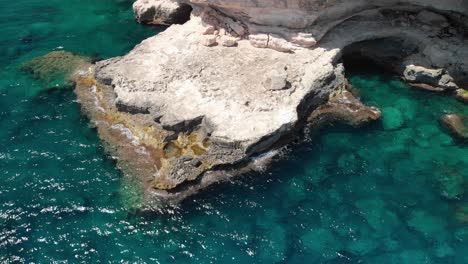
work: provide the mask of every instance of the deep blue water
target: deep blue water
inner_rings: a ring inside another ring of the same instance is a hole
[[[95,131],[89,128],[87,119],[82,116],[73,91],[59,88],[49,89],[18,70],[18,65],[36,56],[62,49],[97,59],[123,55],[141,40],[158,32],[158,28],[145,28],[134,23],[130,8],[132,1],[93,0],[22,0],[12,1],[0,0],[2,11],[0,17],[0,262],[47,262],[64,260],[79,262],[228,263],[468,263],[468,146],[453,140],[438,123],[444,113],[468,113],[468,108],[452,98],[412,90],[395,78],[382,73],[356,69],[349,74],[352,84],[358,88],[365,103],[380,107],[383,111],[383,121],[359,130],[338,126],[325,129],[310,142],[294,147],[288,154],[288,158],[277,163],[266,173],[248,175],[229,183],[220,184],[188,200],[178,207],[151,213],[138,211],[138,191],[130,178],[120,174],[114,163],[104,152]]]

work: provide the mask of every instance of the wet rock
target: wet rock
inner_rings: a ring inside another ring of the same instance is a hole
[[[448,114],[450,115],[445,115],[442,119],[442,124],[446,126],[446,127],[453,136],[458,139],[463,140],[468,140],[468,116],[462,115],[452,114]]]
[[[463,89],[459,89],[455,91],[455,98],[460,101],[464,103],[467,103],[468,105],[468,90]]]
[[[337,91],[330,96],[328,103],[315,109],[307,120],[317,128],[323,124],[329,124],[335,122],[340,122],[355,127],[360,127],[368,123],[379,119],[381,116],[380,110],[374,107],[368,107],[363,104],[350,92],[344,89]]]
[[[33,77],[41,81],[49,87],[60,86],[72,86],[73,82],[72,79],[72,75],[81,67],[89,64],[91,60],[89,58],[75,55],[69,52],[63,51],[55,51],[42,56],[38,57],[24,63],[20,67],[21,70],[31,73]]]
[[[453,78],[442,69],[431,69],[420,66],[412,65],[407,65],[403,73],[403,78],[410,83],[411,86],[422,89],[435,92],[447,90],[454,90],[458,88],[458,87],[454,82]]]
[[[156,24],[163,25],[178,24],[182,24],[189,20],[192,9],[191,5],[185,4],[181,4],[177,2],[169,0],[138,0],[133,4],[133,8],[135,15],[136,20],[140,23],[145,24]]]

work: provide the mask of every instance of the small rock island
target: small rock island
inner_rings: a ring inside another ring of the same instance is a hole
[[[381,110],[361,104],[358,95],[347,82],[344,72],[343,57],[370,60],[400,76],[414,88],[450,94],[466,103],[468,82],[468,2],[457,0],[436,1],[430,0],[383,1],[361,0],[139,0],[134,3],[135,17],[139,23],[170,25],[164,32],[145,40],[126,55],[83,66],[74,76],[78,99],[122,171],[138,175],[144,183],[146,199],[162,202],[177,202],[212,184],[265,166],[280,153],[281,148],[300,137],[305,129],[316,129],[331,122],[338,122],[357,127],[380,118]],[[466,117],[449,116],[444,119],[448,125],[455,124],[458,129],[451,129],[466,139]]]

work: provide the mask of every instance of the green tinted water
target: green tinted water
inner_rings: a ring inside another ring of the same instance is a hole
[[[0,203],[0,263],[15,260],[42,262],[62,260],[90,262],[125,261],[174,263],[468,263],[468,200],[467,196],[468,146],[453,141],[437,121],[446,112],[468,113],[467,107],[451,98],[411,90],[396,79],[378,73],[364,74],[365,70],[350,73],[351,82],[360,89],[363,102],[383,108],[384,120],[360,131],[339,127],[328,128],[310,142],[290,152],[287,160],[279,162],[267,173],[248,175],[233,182],[219,185],[183,203],[180,207],[158,212],[141,214],[133,209],[135,195],[131,183],[116,170],[113,162],[105,156],[95,133],[82,116],[72,91],[61,89],[43,91],[43,84],[36,82],[17,70],[19,63],[60,48],[97,59],[124,54],[145,37],[156,33],[157,29],[144,28],[134,23],[130,9],[131,1],[94,0],[90,1],[0,0],[3,12],[0,16]]]

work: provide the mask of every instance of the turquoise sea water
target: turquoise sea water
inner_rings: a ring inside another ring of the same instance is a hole
[[[338,126],[327,128],[310,142],[290,151],[287,159],[276,163],[272,169],[262,174],[253,174],[216,186],[186,201],[179,207],[156,212],[141,213],[135,208],[138,203],[131,183],[116,170],[113,161],[105,155],[95,132],[88,127],[88,120],[81,115],[73,92],[65,89],[44,89],[43,85],[17,70],[19,63],[54,50],[62,49],[98,59],[124,54],[145,37],[156,34],[160,29],[142,27],[134,23],[130,9],[132,1],[92,0],[22,0],[12,1],[0,0],[2,11],[0,19],[0,262],[47,262],[64,260],[81,262],[228,263],[468,263],[468,150],[467,146],[453,140],[439,124],[439,118],[445,113],[468,113],[468,108],[452,98],[412,90],[393,77],[357,68],[350,72],[350,80],[359,89],[364,102],[382,108],[384,120],[363,129],[355,130]]]

